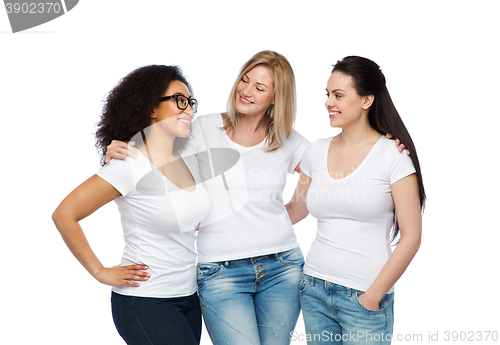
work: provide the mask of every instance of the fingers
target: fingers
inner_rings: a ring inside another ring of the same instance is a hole
[[[126,266],[122,267],[126,270],[126,279],[138,280],[147,281],[151,276],[151,274],[147,272],[144,271],[150,268],[149,267],[145,265],[128,265],[130,266]]]
[[[395,144],[399,146],[398,147],[399,152],[404,152],[402,151],[406,149],[406,146],[404,144],[400,143],[399,144],[397,143]],[[406,152],[409,156],[409,152],[410,152],[407,148]]]
[[[409,149],[407,149],[406,148],[406,147],[400,140],[396,138],[395,140],[395,144],[398,148],[399,152],[403,152],[402,151],[406,149],[406,152],[406,153],[409,157],[410,153]],[[393,137],[393,135],[388,133],[386,135],[387,138],[392,139]]]
[[[127,285],[135,287],[139,287],[140,285],[139,283],[129,280],[125,280],[123,285]]]
[[[131,274],[126,276],[125,276],[122,281],[123,285],[137,286],[141,286],[140,285],[139,281],[148,281],[149,279],[149,277]]]
[[[128,143],[117,140],[113,140],[110,145],[107,146],[105,161],[108,164],[113,158],[118,159],[125,159],[126,157],[137,158],[137,150],[132,146],[135,146],[135,142],[132,141]]]
[[[138,265],[134,265],[122,266],[125,268],[131,270],[147,270],[150,268],[146,265],[136,264]]]
[[[150,273],[143,271],[149,269],[149,267],[145,265],[129,265],[127,266],[116,266],[115,268],[122,273],[118,273],[119,279],[118,285],[127,285],[137,287],[141,284],[137,281],[148,281],[151,276]]]

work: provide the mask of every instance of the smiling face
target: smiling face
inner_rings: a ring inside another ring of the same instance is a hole
[[[261,116],[265,114],[267,110],[274,102],[274,86],[273,77],[268,68],[262,65],[257,65],[245,74],[237,84],[235,98],[236,104],[235,106],[237,111],[241,114],[248,116]]]
[[[352,84],[352,78],[349,76],[340,72],[334,71],[328,80],[326,91],[328,98],[325,104],[327,108],[330,120],[330,125],[333,127],[345,128],[354,123],[360,121],[363,117],[368,115],[369,109],[373,101],[373,96],[369,96],[363,97],[358,95]]]
[[[161,126],[166,132],[174,137],[180,137],[184,138],[190,135],[189,129],[190,123],[194,117],[194,113],[190,105],[184,111],[178,108],[175,97],[161,102],[151,115],[152,123],[157,123],[161,121]],[[163,96],[182,95],[189,98],[190,94],[186,85],[180,81],[174,80],[169,85]]]

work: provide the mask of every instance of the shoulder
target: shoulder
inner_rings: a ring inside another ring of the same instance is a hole
[[[136,160],[128,157],[124,160],[113,159],[107,164],[101,167],[101,168],[96,174],[118,190],[122,196],[126,196],[134,192],[135,186],[135,178],[138,174],[136,172],[145,170],[139,156]]]
[[[128,157],[124,158],[126,159],[116,159],[114,158],[110,160],[110,162],[101,167],[100,171],[110,171],[110,172],[122,170],[128,170],[130,166],[130,164],[134,164],[135,159]]]
[[[302,135],[294,129],[293,128],[288,138],[287,137],[287,141],[296,142],[305,142],[308,144],[310,144],[310,142]]]
[[[375,160],[381,164],[385,164],[384,169],[387,173],[391,184],[408,175],[416,171],[413,164],[412,158],[406,154],[406,151],[400,152],[397,146],[395,145],[394,140],[388,139],[384,136],[381,140],[380,147],[380,152],[382,153],[379,160]]]
[[[310,150],[320,149],[326,147],[324,146],[329,146],[333,138],[334,137],[329,137],[327,138],[321,138],[314,141],[310,146]]]
[[[385,136],[383,136],[380,140],[379,146],[381,151],[385,153],[388,160],[392,161],[395,160],[410,160],[411,162],[411,158],[407,155],[405,150],[402,152],[399,151],[398,146],[395,145],[395,140],[389,139]]]
[[[327,149],[333,137],[328,137],[330,138],[323,138],[315,140],[314,142],[310,144],[308,148],[304,154],[304,158],[312,159],[310,158],[312,157],[316,157],[322,152],[326,149]]]
[[[130,176],[133,170],[137,170],[137,168],[145,165],[144,160],[148,160],[144,157],[140,153],[136,159],[128,157],[123,160],[119,159],[113,159],[107,164],[101,167],[97,175],[101,174],[114,175],[116,176],[121,175],[121,176],[125,175]]]
[[[210,113],[212,114],[207,114],[198,116],[193,122],[193,124],[198,122],[201,127],[210,126],[217,125],[215,126],[220,126],[222,123],[222,117],[221,113]]]

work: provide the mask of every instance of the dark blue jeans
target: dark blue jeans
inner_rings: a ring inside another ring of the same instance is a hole
[[[120,335],[128,345],[198,345],[200,341],[202,324],[200,307],[198,298],[196,293],[188,297],[168,298],[157,298],[126,296],[112,292],[111,300],[113,319],[116,327]]]

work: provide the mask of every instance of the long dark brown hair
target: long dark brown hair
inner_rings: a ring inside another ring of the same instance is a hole
[[[355,56],[349,56],[335,63],[332,73],[336,71],[351,77],[353,86],[360,97],[374,95],[374,100],[369,110],[369,122],[372,128],[382,134],[390,133],[401,141],[410,152],[410,156],[414,166],[418,183],[421,211],[424,211],[426,198],[419,161],[416,149],[410,135],[394,105],[386,86],[386,79],[379,66],[374,62],[366,58]],[[396,214],[394,211],[394,219],[392,239],[394,240],[399,232],[399,226]]]

